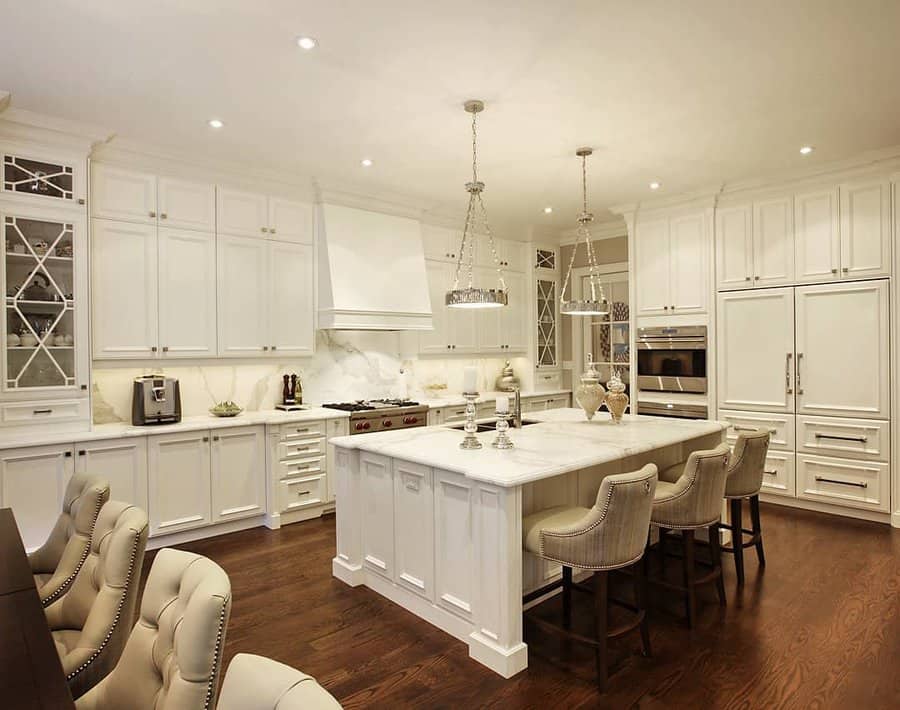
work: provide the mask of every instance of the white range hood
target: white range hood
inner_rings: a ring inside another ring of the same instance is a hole
[[[350,330],[432,330],[432,306],[430,301],[420,226],[417,220],[332,204],[318,204],[317,209],[317,229],[319,268],[318,328],[323,329]]]

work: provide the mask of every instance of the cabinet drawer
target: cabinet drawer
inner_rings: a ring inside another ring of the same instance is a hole
[[[307,438],[299,438],[288,441],[280,441],[278,445],[278,460],[300,457],[306,457],[324,455],[326,452],[325,436],[315,436]]]
[[[770,449],[793,450],[795,441],[794,424],[794,417],[790,415],[779,415],[763,413],[757,414],[753,413],[719,410],[718,419],[727,422],[731,425],[726,433],[728,443],[733,445],[742,431],[747,432],[761,428],[770,430]]]
[[[278,428],[279,439],[283,442],[320,437],[326,436],[326,421],[316,421],[314,422],[299,422],[291,424],[283,424]]]
[[[448,407],[444,409],[444,413],[443,422],[446,423],[456,422],[465,420],[465,405],[461,405],[457,407]]]
[[[555,372],[537,372],[535,378],[536,388],[549,390],[562,388],[562,379],[561,372],[557,371]]]
[[[88,418],[88,399],[75,400],[17,403],[3,405],[0,409],[0,420],[4,424],[16,425],[48,421],[59,422]]]
[[[298,476],[302,476],[319,475],[324,473],[326,469],[324,456],[316,456],[318,457],[300,458],[282,460],[278,462],[276,472],[278,479],[294,478]]]
[[[547,409],[568,408],[570,405],[569,395],[560,395],[551,398],[547,400]]]
[[[764,469],[762,488],[762,493],[780,495],[788,497],[796,497],[795,457],[794,452],[770,451],[767,456]]]
[[[797,450],[807,454],[854,458],[889,462],[889,423],[885,421],[841,419],[813,417],[797,417]]]
[[[821,457],[797,454],[797,475],[798,497],[802,499],[877,511],[887,512],[889,508],[889,494],[890,488],[889,467],[886,463]]]
[[[325,475],[315,475],[288,479],[279,481],[278,490],[279,512],[289,512],[320,504],[324,502],[326,491]]]

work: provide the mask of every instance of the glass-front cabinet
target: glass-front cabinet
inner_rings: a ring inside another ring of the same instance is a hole
[[[82,161],[45,153],[41,150],[20,150],[11,148],[5,149],[0,148],[0,195],[10,198],[21,199],[47,205],[54,203],[60,206],[82,209],[85,204],[84,176],[82,166]]]
[[[629,323],[630,313],[627,272],[600,274],[599,279],[609,304],[609,313],[603,316],[583,318],[583,348],[592,354],[594,363],[601,375],[601,383],[605,388],[614,371],[618,371],[621,379],[626,385],[626,392],[631,393],[631,370],[630,327]],[[588,293],[590,288],[588,276],[582,276],[582,293]]]

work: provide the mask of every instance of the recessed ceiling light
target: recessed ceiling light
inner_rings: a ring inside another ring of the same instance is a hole
[[[657,181],[653,181],[649,183],[649,188],[652,190],[656,190],[660,188],[661,184],[661,183]]]
[[[312,37],[305,36],[297,37],[297,45],[302,49],[307,50],[311,50],[317,47],[318,43],[316,39]]]
[[[814,148],[811,146],[807,145],[800,148],[800,153],[803,155],[807,155],[813,152]]]
[[[373,161],[370,159],[366,158],[366,159],[361,160],[361,165],[364,167],[370,167],[373,165]]]
[[[552,206],[548,206],[543,209],[543,210],[545,214],[550,214],[554,211],[553,210]]]
[[[223,127],[224,125],[223,121],[219,119],[210,119],[207,124],[212,128],[218,129]]]

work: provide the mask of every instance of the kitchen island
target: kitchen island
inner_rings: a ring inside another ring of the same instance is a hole
[[[443,426],[334,438],[337,512],[337,549],[332,574],[351,586],[365,585],[468,644],[470,656],[507,678],[527,667],[527,648],[522,639],[522,594],[544,586],[560,574],[559,568],[522,552],[522,517],[534,511],[559,505],[593,506],[603,476],[635,470],[649,461],[663,467],[685,459],[691,451],[712,448],[723,440],[726,426],[720,422],[628,416],[617,426],[602,412],[589,423],[580,409],[559,409],[529,414],[527,426],[509,432],[516,447],[504,451],[491,447],[495,432],[478,433],[483,449],[463,450],[458,447],[464,433]]]

